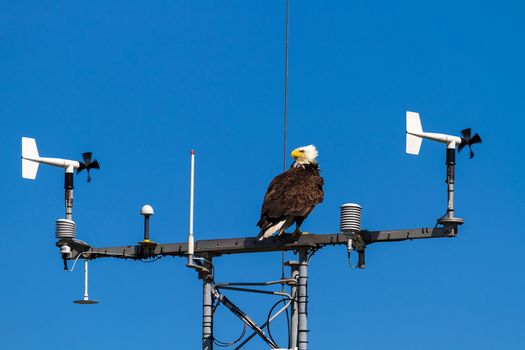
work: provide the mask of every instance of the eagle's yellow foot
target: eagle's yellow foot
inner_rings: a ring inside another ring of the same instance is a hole
[[[278,236],[280,239],[286,242],[292,242],[296,240],[296,237],[293,235],[296,233],[291,233],[283,232],[278,235]]]
[[[297,229],[291,234],[291,238],[294,240],[296,240],[303,234],[309,234],[306,232],[302,232],[298,229]]]

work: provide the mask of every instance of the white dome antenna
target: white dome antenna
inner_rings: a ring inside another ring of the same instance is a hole
[[[141,208],[140,213],[144,218],[144,237],[143,241],[139,242],[140,245],[145,245],[154,246],[158,243],[156,243],[150,240],[150,222],[149,224],[150,216],[154,216],[154,210],[152,206],[147,204]]]

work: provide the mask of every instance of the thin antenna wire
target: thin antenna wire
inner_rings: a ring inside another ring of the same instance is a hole
[[[285,29],[285,64],[284,99],[284,121],[283,144],[283,171],[286,171],[287,165],[287,123],[288,101],[288,52],[289,44],[288,46],[289,28],[289,0],[286,0]],[[281,278],[284,280],[285,271],[284,270],[285,253],[284,250],[281,254],[281,260],[282,273]],[[282,284],[282,291],[284,291],[284,284]]]
[[[289,0],[286,0],[286,9],[285,44],[285,70],[284,93],[284,120],[283,155],[283,165],[284,171],[286,171],[287,165],[287,123],[288,101],[288,53],[289,21]]]

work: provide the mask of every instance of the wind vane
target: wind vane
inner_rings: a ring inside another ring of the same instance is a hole
[[[481,137],[477,134],[471,137],[471,128],[462,130],[463,137],[456,136],[439,133],[435,133],[423,132],[420,118],[418,113],[406,111],[406,152],[410,154],[418,155],[421,145],[422,139],[424,138],[446,144],[447,148],[446,159],[447,170],[446,172],[447,194],[448,198],[447,203],[447,211],[445,215],[438,219],[438,224],[463,224],[463,219],[454,217],[454,194],[455,172],[455,150],[457,147],[459,152],[467,145],[470,151],[470,158],[472,159],[474,155],[471,145],[482,142]]]

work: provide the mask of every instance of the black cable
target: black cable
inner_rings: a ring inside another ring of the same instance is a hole
[[[309,263],[311,258],[312,258],[315,253],[320,249],[318,248],[314,248],[316,249],[313,249],[309,255],[307,257],[307,262]]]
[[[291,300],[293,301],[292,299],[283,297],[284,298],[280,300],[275,303],[270,310],[267,317],[267,323],[266,327],[268,331],[268,335],[271,341],[277,344],[277,343],[274,339],[271,333],[270,324],[270,320],[273,310],[281,303]],[[289,331],[289,326],[288,329]]]
[[[240,336],[235,340],[231,342],[227,343],[217,339],[213,335],[213,343],[220,347],[227,347],[232,346],[239,342],[241,340],[242,340],[246,333],[247,325],[243,322],[244,327],[242,332]],[[212,314],[214,317],[217,308],[220,304],[219,300],[213,307]]]
[[[448,211],[448,208],[447,210],[444,214],[444,215],[439,218],[441,218],[445,217],[447,215]],[[438,227],[437,226],[439,225],[439,220],[437,220],[436,225],[435,224],[434,229]]]
[[[351,258],[351,256],[350,251],[348,254],[348,262],[351,269],[356,269],[359,267],[352,265]]]
[[[288,101],[288,50],[289,44],[288,46],[289,28],[289,0],[286,0],[286,14],[285,37],[285,64],[284,99],[284,137],[283,141],[284,145],[283,149],[284,157],[283,163],[284,165],[284,171],[286,171],[287,147],[287,123]]]
[[[159,256],[151,260],[145,260],[144,258],[142,259],[137,259],[141,262],[146,263],[151,263],[156,261],[164,257],[165,256]]]

